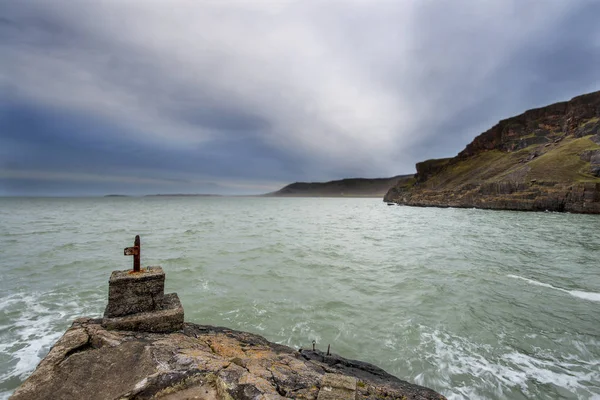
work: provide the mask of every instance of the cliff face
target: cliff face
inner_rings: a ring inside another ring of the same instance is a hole
[[[600,213],[600,91],[576,97],[569,101],[527,111],[521,115],[503,120],[479,136],[454,158],[426,161],[417,164],[417,172],[411,184],[399,184],[390,189],[384,197],[385,201],[417,206],[462,207],[538,211],[564,211],[582,213]]]
[[[195,399],[213,400],[248,399],[349,399],[445,399],[441,395],[429,389],[405,382],[372,365],[315,350],[298,350],[272,343],[257,335],[221,328],[186,323],[181,330],[169,333],[106,330],[101,326],[102,319],[79,318],[55,345],[33,373],[14,393],[12,400],[42,399],[157,399],[170,400]]]
[[[354,178],[325,182],[297,182],[286,186],[278,191],[267,194],[267,196],[282,197],[381,197],[392,187],[402,180],[411,177],[410,175],[405,175],[388,178],[377,178],[373,179],[361,178]]]

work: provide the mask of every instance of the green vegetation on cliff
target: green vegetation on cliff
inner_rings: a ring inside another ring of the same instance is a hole
[[[479,136],[454,158],[425,161],[417,164],[417,173],[412,184],[399,184],[389,190],[383,200],[407,205],[451,207],[475,207],[497,209],[565,211],[589,213],[600,213],[600,91],[574,98],[570,101],[528,111],[521,115],[504,120]]]
[[[582,159],[582,155],[587,151],[596,151],[600,149],[600,145],[594,142],[588,136],[583,138],[569,138],[555,148],[543,154],[529,163],[530,171],[528,177],[532,179],[540,179],[546,181],[571,182],[600,182],[600,178],[591,174],[591,163]]]

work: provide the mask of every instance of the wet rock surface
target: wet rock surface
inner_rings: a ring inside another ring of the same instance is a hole
[[[324,353],[318,350],[297,350],[270,342],[258,335],[223,328],[186,323],[180,331],[168,333],[105,330],[101,324],[101,319],[79,318],[72,325],[41,362],[35,371],[15,392],[11,398],[15,400],[32,399],[247,399],[424,399],[445,399],[441,395],[429,389],[403,381],[370,364]]]

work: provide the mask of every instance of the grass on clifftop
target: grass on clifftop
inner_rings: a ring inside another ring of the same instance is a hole
[[[491,150],[479,154],[468,159],[459,161],[455,163],[451,163],[439,173],[427,180],[426,187],[430,189],[453,189],[468,183],[478,183],[492,179],[505,172],[518,162],[518,157],[515,157],[516,153],[505,153],[498,150]]]
[[[590,163],[581,159],[580,155],[587,150],[595,150],[600,149],[600,145],[596,144],[587,137],[581,138],[567,138],[560,145],[528,163],[531,169],[528,175],[529,179],[535,179],[547,181],[566,182],[593,182],[600,181],[600,178],[597,178],[590,174],[589,169]]]
[[[595,177],[589,173],[590,163],[582,160],[580,156],[584,151],[600,149],[600,145],[594,143],[589,137],[577,138],[569,137],[558,143],[552,143],[548,146],[536,144],[515,152],[503,152],[499,150],[486,151],[464,160],[451,162],[438,173],[428,179],[422,186],[428,189],[455,189],[469,183],[478,184],[489,182],[511,181],[518,182],[528,182],[533,179],[540,181],[561,183],[600,182],[600,178]],[[544,153],[530,161],[526,161],[529,156],[535,152]]]

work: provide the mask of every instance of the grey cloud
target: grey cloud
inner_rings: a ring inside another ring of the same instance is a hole
[[[13,97],[40,107],[110,120],[118,129],[105,133],[116,141],[137,140],[187,158],[182,164],[193,164],[193,154],[220,166],[231,178],[311,179],[331,179],[349,176],[388,176],[412,171],[414,163],[424,158],[454,155],[478,133],[503,118],[530,108],[598,89],[600,45],[597,2],[531,1],[502,0],[483,2],[465,1],[392,2],[340,1],[267,2],[111,1],[7,1],[0,4],[0,51],[7,56],[0,69],[0,85]],[[254,169],[243,164],[254,161]]]

